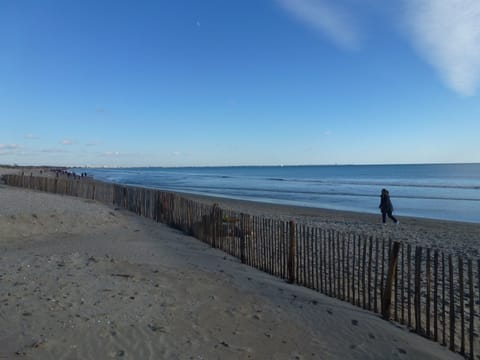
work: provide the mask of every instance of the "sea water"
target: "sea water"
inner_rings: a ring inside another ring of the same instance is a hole
[[[78,172],[86,171],[97,179],[123,184],[156,188],[174,191],[264,202],[371,213],[379,213],[380,192],[382,188],[388,188],[394,207],[394,213],[399,215],[480,223],[480,164],[423,164],[421,165],[346,165],[324,166],[257,166],[159,168],[73,169]]]

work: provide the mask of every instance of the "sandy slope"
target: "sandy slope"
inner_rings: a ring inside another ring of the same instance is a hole
[[[372,314],[306,289],[288,284],[241,264],[235,259],[177,231],[134,215],[85,200],[0,186],[0,358],[53,359],[360,359],[450,359],[459,357],[436,344],[380,319]]]

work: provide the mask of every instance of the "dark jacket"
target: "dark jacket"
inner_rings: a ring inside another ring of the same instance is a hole
[[[386,213],[393,212],[394,209],[389,196],[388,194],[384,195],[381,195],[381,201],[379,207],[380,208],[382,213]]]

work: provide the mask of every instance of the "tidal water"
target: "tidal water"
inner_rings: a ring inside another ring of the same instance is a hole
[[[426,165],[350,165],[322,166],[256,166],[222,167],[144,168],[122,168],[72,169],[77,172],[85,171],[97,179],[117,183],[175,191],[273,203],[372,213],[378,213],[379,195],[382,188],[388,188],[395,209],[394,214],[399,215],[480,223],[480,164],[430,164]]]

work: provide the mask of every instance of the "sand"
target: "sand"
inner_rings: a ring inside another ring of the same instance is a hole
[[[236,259],[193,238],[150,220],[88,200],[42,193],[0,185],[0,359],[282,359],[461,359],[456,354],[399,326],[383,320],[374,314],[299,286],[294,286],[242,264]],[[252,211],[264,211],[259,204]],[[337,221],[333,215],[328,221]]]
[[[298,223],[328,229],[334,229],[341,232],[361,234],[406,242],[412,244],[441,250],[447,253],[472,257],[480,257],[480,223],[459,222],[399,216],[395,215],[401,222],[398,226],[388,219],[386,225],[381,224],[381,214],[373,214],[294,206],[289,206],[205,196],[200,195],[182,194],[187,197],[208,204],[218,203],[221,208],[228,209],[252,215],[263,216],[286,221],[293,220]]]

